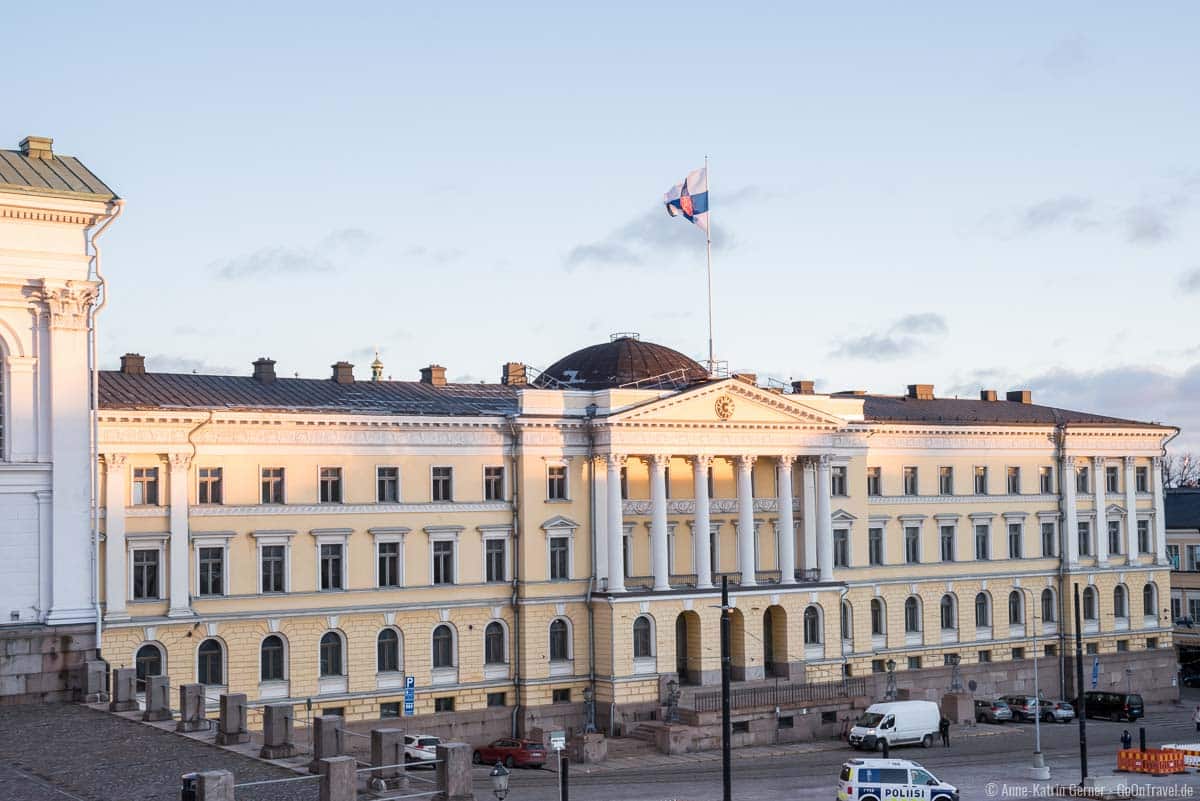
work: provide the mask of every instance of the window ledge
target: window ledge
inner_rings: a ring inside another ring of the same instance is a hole
[[[976,626],[976,641],[987,640],[991,640],[993,637],[993,628],[990,626]]]
[[[813,644],[806,644],[804,648],[805,660],[818,660],[824,658],[825,652],[823,643],[815,643]]]
[[[574,672],[574,667],[573,660],[556,660],[550,662],[549,672],[551,676],[557,676],[572,675]]]
[[[633,672],[637,674],[657,673],[657,658],[653,656],[649,657],[635,657],[633,661]]]
[[[445,667],[443,668],[433,668],[431,676],[431,684],[438,686],[456,684],[458,681],[458,667]]]
[[[485,664],[484,669],[484,676],[485,680],[491,680],[506,679],[510,677],[510,668],[508,664],[504,663],[494,663],[492,664]]]
[[[377,689],[396,689],[405,687],[405,677],[403,672],[389,671],[377,673],[376,680]]]
[[[286,680],[281,681],[264,681],[259,683],[259,699],[268,699],[287,698],[290,692],[290,683]]]
[[[941,629],[941,643],[954,643],[958,642],[958,631],[955,629]]]
[[[905,632],[905,645],[921,645],[923,642],[923,632],[919,631],[913,632]]]
[[[348,680],[347,676],[326,676],[319,678],[318,693],[320,695],[338,694],[347,692]]]

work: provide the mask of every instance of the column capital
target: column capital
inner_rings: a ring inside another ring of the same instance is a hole
[[[1106,461],[1106,457],[1102,456],[1093,457],[1094,464],[1097,469],[1102,469],[1105,465]]]
[[[823,453],[816,457],[816,461],[819,467],[827,470],[832,464],[833,454]]]
[[[654,453],[644,457],[647,464],[656,470],[663,470],[668,466],[671,458],[670,454]]]
[[[1076,457],[1068,455],[1064,457],[1063,461],[1065,466],[1069,469],[1075,467],[1076,461]]]
[[[1136,463],[1136,456],[1124,456],[1123,459],[1125,468],[1128,469],[1135,467]]]
[[[1163,458],[1161,455],[1157,455],[1152,458],[1152,463],[1153,467],[1157,470],[1161,470],[1163,462]]]
[[[188,470],[192,459],[192,455],[185,453],[172,453],[168,455],[168,461],[171,472],[179,472]]]
[[[739,469],[748,471],[752,469],[758,457],[754,455],[744,454],[735,455],[735,463]]]
[[[603,455],[609,469],[615,469],[619,470],[625,466],[627,458],[625,454],[611,453]]]
[[[798,459],[797,455],[793,454],[788,454],[784,455],[777,456],[777,463],[778,467],[786,469],[791,467]]]
[[[106,471],[110,473],[119,472],[125,465],[127,461],[127,454],[119,453],[105,453],[103,455]]]
[[[706,470],[712,466],[715,458],[712,454],[698,454],[688,457],[695,468],[703,470]]]

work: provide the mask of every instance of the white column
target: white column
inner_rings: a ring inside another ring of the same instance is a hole
[[[625,574],[623,539],[624,535],[623,502],[621,487],[621,470],[625,462],[625,456],[616,454],[609,454],[606,461],[607,469],[608,582],[609,592],[623,592],[625,588],[624,580]]]
[[[810,458],[805,458],[800,480],[802,480],[804,497],[802,502],[804,518],[804,571],[816,570],[817,562],[817,464]]]
[[[171,454],[169,458],[170,529],[169,552],[169,617],[188,617],[194,614],[190,607],[189,590],[189,558],[188,481],[191,458],[189,454]]]
[[[695,512],[692,532],[693,538],[693,550],[698,588],[713,587],[711,567],[712,562],[711,541],[710,500],[708,490],[708,471],[712,463],[712,457],[707,455],[698,455],[692,458],[694,483]]]
[[[818,458],[817,479],[817,559],[820,570],[820,580],[825,581],[833,580],[833,541],[831,511],[831,457],[826,453]]]
[[[1162,456],[1156,456],[1153,460],[1153,467],[1151,476],[1154,508],[1155,560],[1158,565],[1167,565],[1167,541],[1165,519],[1165,509],[1163,497],[1162,468]]]
[[[1062,466],[1060,478],[1060,487],[1064,501],[1063,530],[1063,549],[1062,554],[1068,566],[1074,567],[1078,565],[1079,557],[1079,538],[1076,493],[1076,475],[1075,456],[1066,456],[1062,461]]]
[[[605,458],[599,455],[590,464],[593,476],[591,500],[594,511],[594,529],[592,533],[593,545],[594,577],[598,588],[601,581],[607,581],[609,562],[608,556],[607,515],[608,511],[607,496],[607,473]]]
[[[795,552],[795,534],[792,491],[792,466],[796,457],[789,455],[778,457],[777,472],[777,535],[779,539],[779,550],[781,577],[781,583],[790,584],[795,582],[796,565]]]
[[[755,534],[753,489],[751,476],[756,457],[747,455],[736,456],[738,512],[738,521],[737,542],[739,559],[740,582],[741,586],[753,586],[757,585],[754,540]]]
[[[1106,457],[1096,456],[1093,461],[1093,484],[1094,492],[1096,556],[1098,567],[1106,564],[1109,556],[1108,551],[1107,505],[1106,488]]]
[[[1137,513],[1136,472],[1136,458],[1131,456],[1125,456],[1124,462],[1125,501],[1126,513],[1126,547],[1128,564],[1135,564],[1138,558]]]
[[[651,500],[652,505],[650,533],[651,537],[652,568],[654,576],[654,589],[658,591],[670,589],[669,547],[667,529],[667,499],[665,475],[669,460],[669,455],[656,454],[649,457]]]
[[[125,532],[126,470],[127,457],[123,454],[108,453],[104,455],[105,473],[105,620],[129,619],[126,609],[127,586],[126,571],[127,558]]]

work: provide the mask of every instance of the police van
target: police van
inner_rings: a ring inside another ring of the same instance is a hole
[[[958,801],[959,796],[957,788],[941,781],[917,762],[895,759],[852,759],[842,765],[837,797],[840,801]]]

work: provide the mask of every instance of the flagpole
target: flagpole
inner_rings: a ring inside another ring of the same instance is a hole
[[[710,376],[715,374],[715,365],[713,338],[712,271],[711,250],[711,202],[708,207],[708,224],[706,232],[707,289],[708,303],[708,342],[709,358],[708,363]],[[704,162],[706,179],[706,192],[709,185],[710,177],[708,170],[708,157],[706,153]]]

